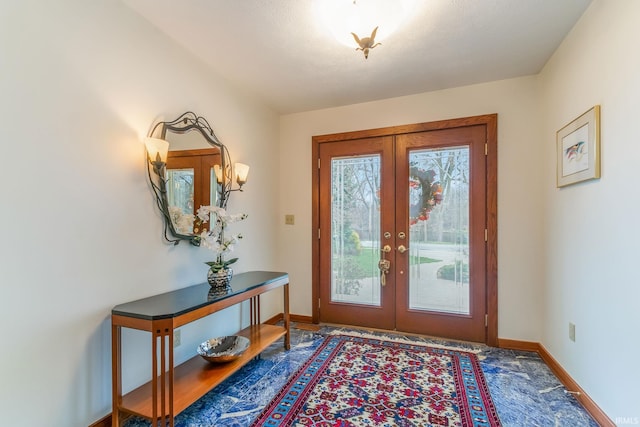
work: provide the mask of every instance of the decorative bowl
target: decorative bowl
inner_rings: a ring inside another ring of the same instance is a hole
[[[246,350],[251,341],[245,337],[232,335],[210,339],[200,344],[197,349],[197,353],[206,360],[213,363],[223,363],[230,362],[240,357]]]

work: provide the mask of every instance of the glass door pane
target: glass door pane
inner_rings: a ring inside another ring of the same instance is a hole
[[[344,302],[374,306],[381,306],[379,261],[380,257],[380,175],[381,161],[379,155],[333,158],[331,162],[331,234],[332,238],[331,251],[331,302]]]
[[[208,183],[209,181],[209,204],[213,206],[218,206],[218,197],[219,185],[213,168],[212,166],[209,170]]]
[[[451,148],[425,149],[412,150],[409,155],[409,272],[409,309],[468,315],[470,313],[469,278],[469,146],[458,147]]]
[[[183,169],[167,169],[167,196],[171,218],[177,231],[183,234],[189,234],[193,232],[194,208],[194,168],[185,168]]]
[[[179,207],[185,214],[189,214],[193,213],[194,207],[194,169],[167,169],[167,194],[169,205]]]

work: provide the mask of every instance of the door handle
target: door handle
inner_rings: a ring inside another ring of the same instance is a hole
[[[381,259],[379,260],[378,267],[380,271],[380,280],[381,286],[386,286],[386,276],[390,269],[390,260],[385,259],[385,254],[391,252],[391,248],[389,245],[385,245],[385,246],[381,248]]]
[[[397,249],[401,254],[406,252],[409,249],[404,246],[405,245],[399,245]]]

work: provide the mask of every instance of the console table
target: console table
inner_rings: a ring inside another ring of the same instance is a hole
[[[121,425],[123,413],[137,415],[152,421],[152,425],[174,425],[174,417],[263,351],[268,346],[283,336],[285,349],[290,349],[289,298],[289,279],[287,274],[279,272],[253,271],[235,275],[231,282],[231,290],[221,295],[212,293],[208,282],[115,306],[112,311],[112,377],[113,399],[112,426],[117,427]],[[240,358],[226,364],[212,364],[197,355],[175,368],[173,348],[174,329],[246,300],[250,300],[250,325],[237,333],[250,339],[250,346]],[[122,356],[121,331],[123,327],[151,332],[152,380],[122,396]],[[280,287],[284,287],[284,327],[260,323],[260,294]]]

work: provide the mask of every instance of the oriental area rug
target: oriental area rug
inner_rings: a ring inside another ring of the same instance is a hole
[[[452,426],[460,427],[493,426],[501,425],[487,387],[477,356],[473,353],[403,341],[399,342],[353,336],[337,335],[327,337],[308,361],[304,364],[254,422],[252,426],[260,426],[383,427]]]

